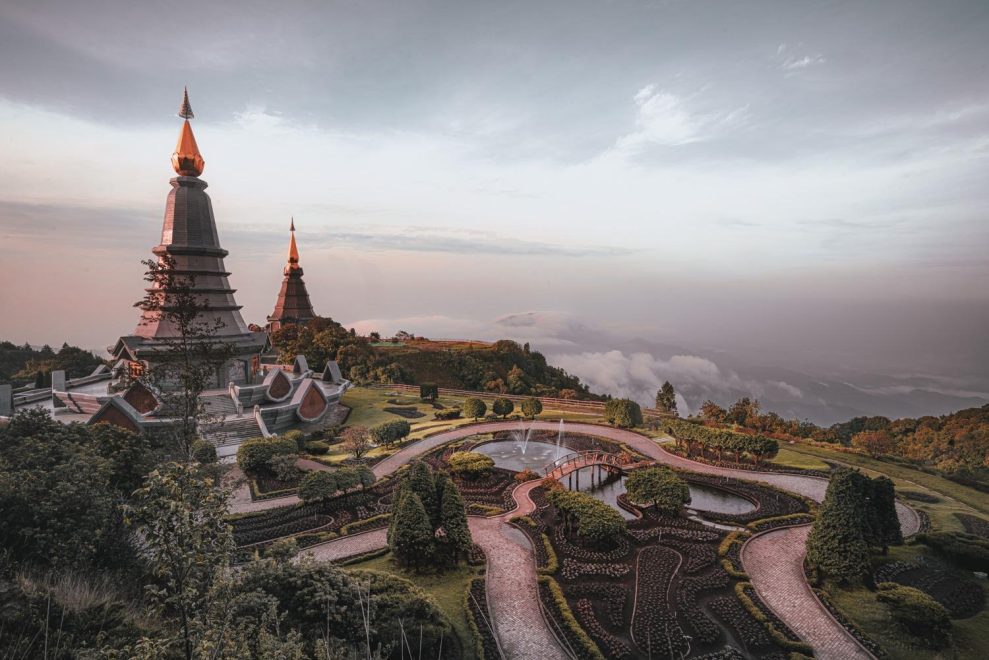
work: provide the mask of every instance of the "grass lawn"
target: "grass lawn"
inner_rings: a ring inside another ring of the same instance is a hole
[[[392,574],[409,580],[431,595],[450,620],[459,639],[463,654],[463,658],[472,660],[476,657],[473,636],[463,607],[465,594],[469,580],[478,574],[478,569],[466,566],[435,575],[420,575],[403,570],[392,561],[392,555],[388,554],[347,566],[347,569],[360,569],[373,570]]]
[[[942,501],[936,504],[928,505],[911,501],[912,506],[925,510],[930,514],[935,527],[958,531],[963,529],[952,514],[955,511],[989,515],[989,494],[980,492],[974,489],[951,481],[939,476],[926,473],[901,464],[876,459],[863,455],[839,452],[820,447],[798,443],[786,446],[787,451],[809,457],[821,458],[843,463],[860,468],[872,477],[882,473],[893,480],[898,489],[925,492],[936,496]]]
[[[968,658],[983,657],[989,649],[989,610],[984,610],[972,618],[952,620],[953,649],[946,649],[939,652],[917,647],[910,643],[910,639],[890,617],[886,606],[876,601],[875,594],[864,587],[846,588],[828,585],[826,589],[835,605],[870,637],[881,645],[894,660],[932,660],[949,657]],[[914,545],[890,548],[890,559],[910,562],[929,551],[922,546]],[[985,580],[980,580],[984,590],[988,587]]]
[[[782,445],[777,455],[771,462],[772,464],[789,468],[819,470],[829,471],[829,465],[819,458],[805,453],[791,450],[789,445]]]

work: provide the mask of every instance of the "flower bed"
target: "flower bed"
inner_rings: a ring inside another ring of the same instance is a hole
[[[692,630],[694,638],[701,642],[711,644],[722,638],[720,628],[707,615],[700,607],[698,603],[698,594],[703,591],[721,589],[728,586],[730,582],[729,576],[719,566],[715,571],[707,575],[695,577],[687,577],[680,582],[676,598],[678,608],[686,620],[688,628]]]
[[[464,609],[467,614],[468,623],[474,636],[475,642],[475,654],[479,660],[499,660],[501,656],[497,642],[494,636],[487,607],[486,584],[484,577],[476,577],[471,580],[465,593]]]
[[[617,561],[627,556],[629,552],[630,546],[627,539],[623,538],[616,539],[614,548],[607,551],[592,550],[576,544],[570,541],[561,527],[555,527],[553,534],[553,542],[563,555],[582,561],[601,562]]]
[[[769,646],[772,642],[763,625],[751,616],[736,598],[729,596],[722,596],[708,601],[707,608],[733,629],[746,648],[750,649]]]
[[[632,653],[630,648],[623,642],[607,631],[600,623],[595,615],[592,603],[588,598],[582,598],[577,601],[575,608],[578,620],[584,628],[604,651],[607,658],[619,660],[631,657]]]
[[[628,564],[620,563],[590,563],[580,562],[566,557],[563,561],[563,565],[561,573],[562,578],[566,580],[575,580],[587,576],[598,576],[610,578],[621,578],[629,574],[631,570]]]
[[[687,541],[706,542],[720,541],[721,535],[717,532],[702,528],[682,527],[667,527],[663,526],[644,529],[629,529],[628,533],[639,543],[646,543],[660,538],[665,539],[669,538]]]
[[[604,612],[606,624],[612,628],[621,629],[625,626],[625,617],[624,612],[629,594],[626,588],[622,585],[600,582],[585,582],[568,587],[568,594],[575,597],[592,598]]]
[[[642,550],[637,558],[636,571],[634,611],[631,623],[631,631],[632,639],[639,648],[651,656],[653,648],[662,649],[680,654],[686,651],[687,645],[676,619],[671,610],[668,596],[671,582],[682,560],[676,551],[660,546],[651,546]]]
[[[679,552],[684,559],[683,570],[689,574],[694,574],[716,564],[718,560],[716,548],[711,544],[695,543],[673,539],[663,540],[663,545],[670,547]]]

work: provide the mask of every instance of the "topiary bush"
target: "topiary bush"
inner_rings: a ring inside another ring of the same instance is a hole
[[[295,440],[275,436],[268,438],[261,437],[249,439],[243,442],[237,450],[237,464],[244,472],[249,474],[268,473],[271,459],[278,455],[292,455],[298,453],[298,446]]]
[[[307,473],[300,482],[299,489],[299,497],[304,503],[308,503],[324,501],[334,496],[339,489],[336,473],[327,471],[313,471]]]
[[[306,438],[305,434],[298,430],[293,430],[286,432],[279,435],[280,438],[291,441],[295,443],[298,451],[303,451],[305,447]]]
[[[524,416],[531,419],[538,415],[542,412],[543,408],[541,401],[537,398],[531,397],[533,398],[528,398],[522,401],[521,406],[521,410]]]
[[[514,411],[514,405],[513,401],[507,398],[501,397],[495,399],[492,404],[492,410],[495,414],[505,418]]]
[[[892,616],[907,632],[915,636],[932,648],[942,648],[950,642],[951,623],[947,609],[925,593],[915,588],[885,582],[878,585],[877,600],[887,605]]]
[[[638,403],[629,399],[612,399],[605,404],[605,417],[608,422],[619,428],[631,428],[642,425],[643,419],[641,408]]]
[[[306,453],[314,455],[324,455],[328,452],[330,447],[328,443],[322,441],[314,440],[305,443],[305,449]]]
[[[217,462],[217,453],[216,448],[211,442],[200,439],[194,442],[191,448],[192,455],[195,460],[202,464],[213,464]]]
[[[459,451],[452,454],[446,459],[451,473],[462,475],[467,478],[474,479],[488,474],[494,466],[494,460],[490,457],[479,452]]]
[[[432,402],[438,398],[438,386],[434,383],[422,383],[420,386],[420,400]]]
[[[475,397],[465,399],[463,406],[463,413],[465,417],[471,417],[475,420],[486,415],[487,407],[484,401]]]

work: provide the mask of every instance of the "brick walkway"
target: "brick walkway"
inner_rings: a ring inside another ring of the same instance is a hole
[[[869,659],[874,657],[864,649],[835,621],[813,593],[807,583],[803,570],[806,540],[812,526],[805,525],[771,531],[754,537],[744,546],[741,557],[744,568],[761,599],[802,639],[813,647],[816,657],[825,660]]]

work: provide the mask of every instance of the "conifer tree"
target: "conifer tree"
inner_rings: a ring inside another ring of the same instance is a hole
[[[870,494],[867,509],[869,515],[871,536],[869,540],[870,544],[881,548],[886,555],[889,545],[901,545],[903,541],[902,533],[895,506],[895,490],[893,482],[887,477],[881,476],[870,480]]]
[[[391,549],[394,556],[401,565],[419,567],[432,562],[434,554],[434,536],[433,529],[423,503],[415,492],[409,491],[402,496],[393,515],[394,526],[391,535]]]
[[[436,492],[436,486],[431,469],[425,462],[417,461],[412,467],[406,479],[406,484],[410,491],[416,494],[424,507],[431,522],[435,525],[439,520],[439,503]]]
[[[858,580],[870,571],[869,546],[866,536],[866,514],[862,497],[861,474],[853,470],[842,468],[835,472],[828,487],[825,498],[807,541],[807,560],[827,575],[843,582]]]
[[[443,541],[447,553],[452,563],[469,555],[473,544],[471,533],[468,524],[464,502],[458,489],[452,481],[448,481],[443,490],[441,509],[441,525],[444,532]]]

